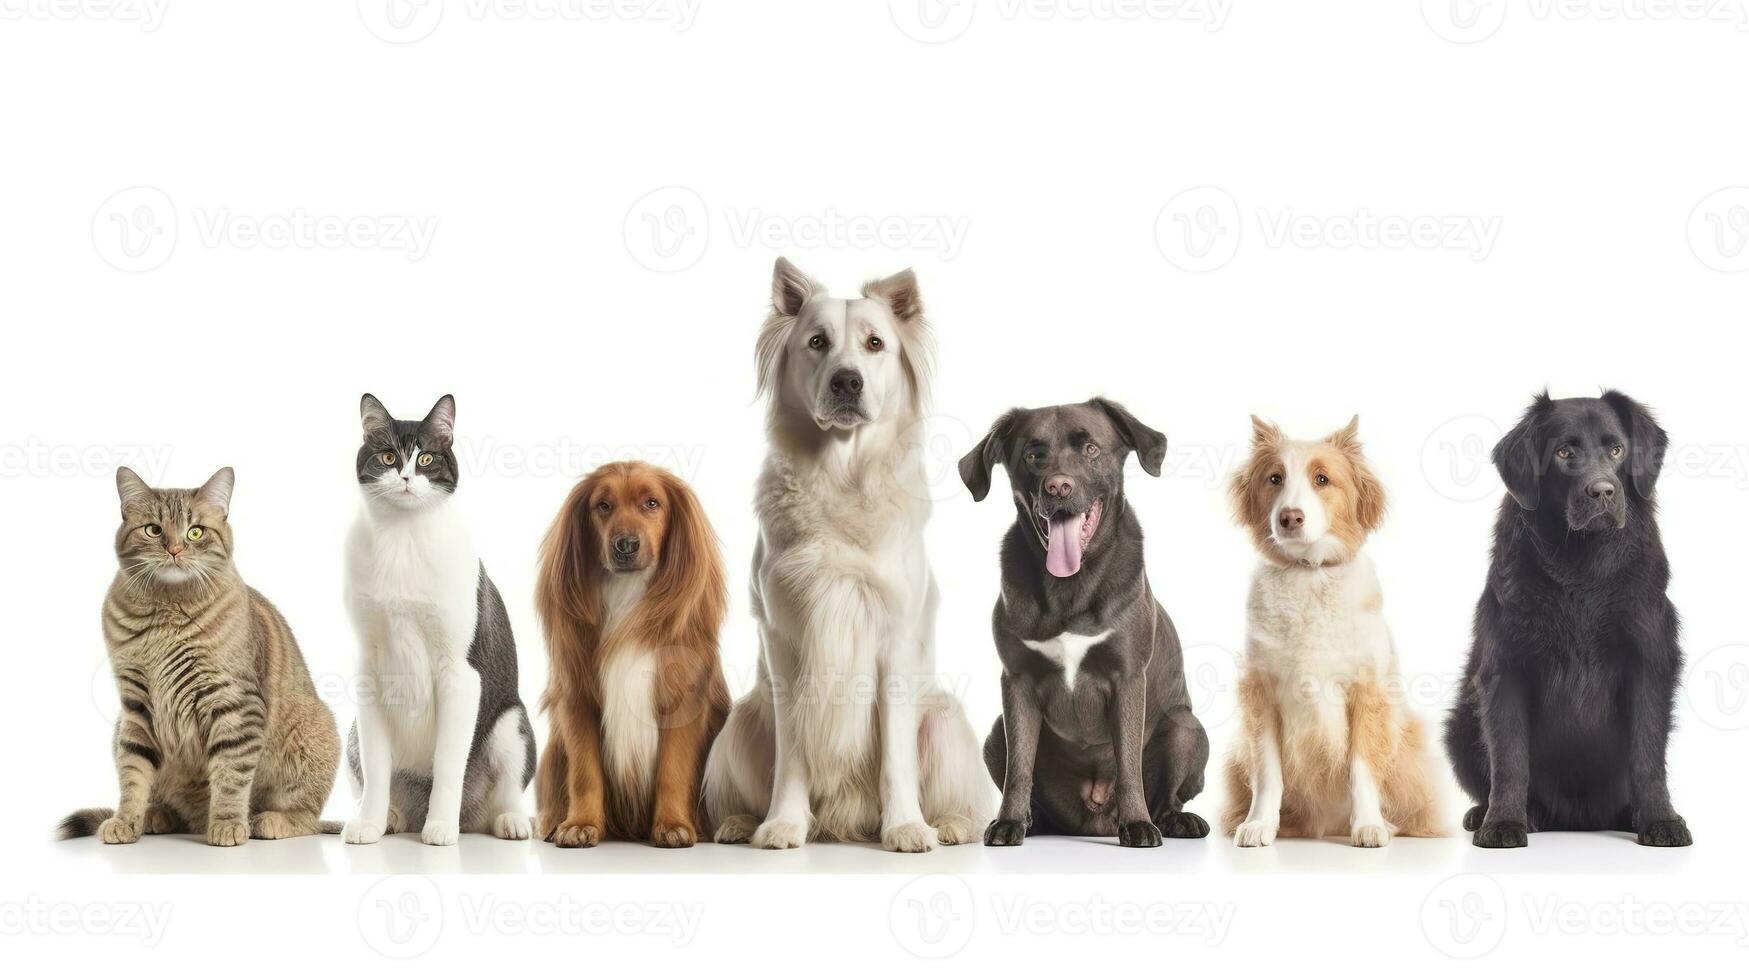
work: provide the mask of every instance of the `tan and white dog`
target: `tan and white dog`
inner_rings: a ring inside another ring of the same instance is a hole
[[[704,778],[705,806],[720,842],[789,849],[810,840],[878,840],[888,850],[912,852],[976,840],[994,808],[977,741],[960,705],[936,680],[932,639],[938,596],[921,535],[931,507],[921,452],[932,346],[915,277],[909,270],[864,285],[860,299],[835,298],[785,259],[776,261],[771,309],[756,346],[760,389],[769,396],[769,453],[758,484],[757,511],[761,532],[753,563],[751,606],[760,630],[762,652],[755,688],[735,705],[710,754]]]
[[[1367,465],[1357,436],[1358,418],[1319,442],[1289,441],[1277,427],[1253,417],[1252,454],[1233,478],[1230,490],[1236,518],[1249,529],[1262,560],[1253,576],[1247,607],[1247,635],[1239,691],[1245,733],[1229,760],[1226,830],[1240,847],[1268,846],[1278,835],[1315,838],[1346,832],[1355,847],[1383,847],[1393,836],[1437,836],[1438,802],[1420,723],[1404,708],[1396,652],[1382,614],[1382,593],[1371,561],[1360,552],[1366,537],[1382,523],[1386,505],[1383,487]]]

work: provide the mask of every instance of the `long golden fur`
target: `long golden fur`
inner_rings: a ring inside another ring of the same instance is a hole
[[[1386,508],[1385,490],[1364,459],[1355,422],[1317,442],[1289,442],[1277,427],[1254,418],[1252,454],[1235,474],[1229,489],[1235,518],[1248,529],[1264,562],[1253,584],[1247,628],[1269,633],[1263,649],[1250,639],[1238,689],[1244,734],[1228,760],[1224,829],[1230,836],[1247,821],[1266,740],[1274,740],[1279,753],[1282,795],[1277,836],[1318,837],[1350,831],[1354,762],[1361,759],[1374,778],[1389,833],[1376,838],[1355,828],[1354,844],[1375,847],[1390,836],[1440,836],[1440,798],[1431,772],[1422,724],[1406,709],[1395,654],[1382,627],[1382,594],[1361,549],[1367,535],[1381,524]],[[1384,645],[1370,663],[1364,655],[1345,661],[1295,649],[1293,628],[1279,628],[1272,606],[1301,587],[1327,604],[1290,610],[1286,618],[1328,616],[1344,625],[1375,619]],[[1275,502],[1284,482],[1299,476],[1289,468],[1301,470],[1328,518],[1326,542],[1315,550],[1317,569],[1284,549],[1274,534]],[[1309,577],[1289,585],[1291,576]]]
[[[699,801],[704,759],[729,710],[730,698],[720,665],[718,638],[727,603],[726,580],[716,537],[693,491],[673,473],[644,463],[611,463],[589,474],[571,491],[542,546],[536,598],[549,650],[550,680],[541,705],[550,718],[550,736],[536,777],[540,836],[563,846],[589,846],[605,838],[645,840],[663,847],[685,847],[711,832]],[[604,716],[603,670],[612,658],[629,650],[645,651],[654,657],[653,714],[659,731],[654,778],[650,785],[619,785],[603,762]],[[613,538],[630,535],[640,539],[647,584],[633,607],[614,620],[604,607],[603,592],[609,576],[635,573],[614,569]]]

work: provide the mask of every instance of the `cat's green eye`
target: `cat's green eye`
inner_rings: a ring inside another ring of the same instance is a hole
[[[189,541],[198,541],[204,536],[204,529],[199,526],[191,526],[186,532],[186,536]]]
[[[421,466],[430,466],[432,463],[434,458],[432,454],[428,453],[423,453],[418,458],[418,464]]]
[[[397,458],[395,452],[384,452],[379,454],[379,459],[382,464],[386,466],[391,466],[395,464]]]
[[[151,538],[157,538],[161,535],[162,531],[161,527],[156,524],[146,524],[143,529],[146,535]]]

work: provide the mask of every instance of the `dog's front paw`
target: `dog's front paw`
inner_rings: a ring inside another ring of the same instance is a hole
[[[349,844],[372,844],[378,842],[384,834],[385,829],[382,825],[362,820],[357,819],[345,823],[342,832],[342,839]]]
[[[1517,822],[1502,822],[1495,824],[1485,824],[1476,830],[1473,837],[1473,844],[1478,847],[1497,849],[1502,848],[1516,848],[1528,846],[1528,833],[1525,825]]]
[[[1235,829],[1234,836],[1235,844],[1240,847],[1265,847],[1273,844],[1278,833],[1279,825],[1273,821],[1253,820],[1242,823]]]
[[[221,847],[231,847],[240,845],[249,839],[249,825],[246,820],[238,819],[214,820],[209,822],[206,832],[206,838],[209,845]]]
[[[433,846],[453,846],[459,842],[459,827],[454,823],[446,821],[436,821],[427,819],[421,831],[421,841],[425,844]]]
[[[1672,819],[1650,822],[1639,828],[1637,835],[1637,843],[1644,846],[1661,847],[1683,847],[1692,845],[1693,840],[1684,820],[1679,816]]]
[[[807,833],[806,828],[801,824],[778,820],[766,820],[754,833],[750,842],[755,848],[776,850],[798,848],[804,845]]]
[[[493,821],[493,833],[495,837],[505,840],[525,840],[530,838],[532,834],[531,820],[524,814],[512,811],[499,814]]]
[[[938,842],[946,847],[966,843],[975,839],[976,829],[971,820],[962,816],[950,815],[939,818],[933,825]]]
[[[582,848],[593,847],[601,841],[601,834],[599,826],[593,823],[573,822],[567,821],[560,824],[551,836],[552,843],[561,848]]]
[[[1196,814],[1183,811],[1178,811],[1164,815],[1155,822],[1165,837],[1175,839],[1199,839],[1207,837],[1210,832],[1210,828],[1206,821]]]
[[[720,844],[740,844],[748,842],[759,825],[759,821],[755,817],[748,815],[736,815],[725,818],[716,829],[713,839]]]
[[[1465,831],[1473,832],[1480,829],[1486,821],[1487,809],[1486,804],[1480,804],[1471,807],[1466,813],[1462,821],[1462,826]]]
[[[881,836],[882,847],[889,851],[904,853],[920,853],[932,850],[937,844],[936,831],[928,824],[918,821],[898,825],[883,829]]]
[[[1163,842],[1161,831],[1151,820],[1139,820],[1125,823],[1119,826],[1118,839],[1120,845],[1126,847],[1141,847],[1148,848],[1161,846]]]
[[[97,835],[105,844],[130,844],[138,841],[141,835],[141,821],[120,816],[111,816],[103,821],[98,828]]]
[[[1357,824],[1352,828],[1351,837],[1351,842],[1353,846],[1361,848],[1377,848],[1385,846],[1390,842],[1391,837],[1390,830],[1382,824]]]
[[[698,837],[695,828],[687,823],[657,821],[652,828],[650,842],[655,846],[662,848],[688,848],[694,846]]]
[[[1021,846],[1026,838],[1027,824],[1023,821],[995,819],[987,827],[984,834],[984,843],[988,846]]]

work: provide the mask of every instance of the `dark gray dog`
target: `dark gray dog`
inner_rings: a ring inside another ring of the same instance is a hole
[[[1209,749],[1207,735],[1191,711],[1177,634],[1145,578],[1141,527],[1123,495],[1123,465],[1132,451],[1149,474],[1160,475],[1167,439],[1112,401],[1097,399],[1081,404],[1007,412],[958,467],[975,500],[986,497],[996,465],[1008,468],[1018,518],[1001,545],[1002,593],[994,609],[993,630],[1002,665],[1003,712],[985,743],[986,765],[1003,792],[1001,809],[984,834],[986,845],[1021,845],[1027,833],[1117,837],[1123,846],[1159,847],[1163,837],[1202,838],[1209,824],[1181,807],[1201,791]]]

